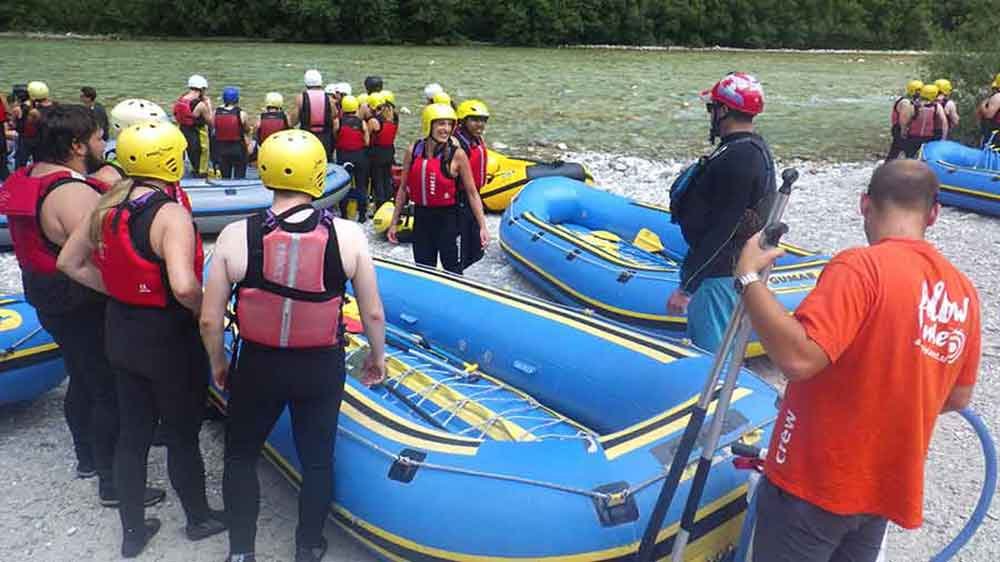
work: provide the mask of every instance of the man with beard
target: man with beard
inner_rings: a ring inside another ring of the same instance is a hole
[[[7,179],[0,191],[0,212],[7,215],[16,257],[21,269],[26,300],[36,308],[39,320],[60,347],[70,379],[64,405],[66,419],[73,439],[77,460],[77,476],[81,478],[99,477],[100,504],[115,508],[119,502],[112,475],[112,460],[118,435],[118,409],[114,378],[105,354],[105,297],[71,280],[55,267],[59,251],[77,226],[87,221],[100,196],[109,186],[85,174],[102,168],[104,148],[103,133],[90,109],[81,105],[58,105],[49,109],[39,128],[35,164],[19,169]],[[146,489],[146,505],[155,504],[164,498],[163,490]]]

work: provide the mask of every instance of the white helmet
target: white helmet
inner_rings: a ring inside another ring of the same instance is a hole
[[[161,121],[167,121],[167,115],[161,107],[153,102],[143,99],[127,99],[114,106],[110,113],[110,133],[116,137],[123,130],[134,124],[152,120]]]
[[[334,94],[338,93],[337,87],[337,83],[330,83],[326,85],[324,90],[326,94]]]
[[[304,82],[306,87],[317,87],[323,85],[323,81],[321,73],[315,69],[310,69],[305,72],[304,77]]]
[[[334,83],[335,91],[342,95],[352,95],[352,88],[350,84],[346,82],[339,82],[335,84]]]
[[[443,93],[444,91],[443,87],[437,83],[429,83],[424,89],[425,98],[429,100],[434,98],[434,96],[440,93]]]
[[[187,87],[194,89],[207,89],[208,85],[207,80],[201,75],[196,74],[190,76],[187,83]]]

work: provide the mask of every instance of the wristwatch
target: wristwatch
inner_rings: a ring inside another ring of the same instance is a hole
[[[747,286],[753,283],[762,280],[757,272],[751,272],[746,274],[736,277],[734,281],[734,289],[738,295],[742,295]]]

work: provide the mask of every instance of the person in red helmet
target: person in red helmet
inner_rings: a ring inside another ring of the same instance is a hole
[[[732,267],[745,241],[762,228],[775,198],[776,186],[773,158],[765,140],[755,133],[753,119],[764,110],[764,93],[761,84],[751,75],[739,72],[728,75],[701,94],[711,119],[710,142],[720,138],[722,143],[711,153],[687,168],[671,186],[671,220],[679,225],[690,248],[682,266],[680,286],[668,297],[667,310],[674,315],[688,314],[687,335],[697,345],[712,352],[718,348],[738,298],[733,286]]]

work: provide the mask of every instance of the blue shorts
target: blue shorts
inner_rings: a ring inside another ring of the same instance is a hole
[[[735,291],[733,277],[711,277],[704,280],[692,296],[688,308],[687,336],[697,346],[712,352],[716,351],[721,344],[733,310],[737,306],[738,296]]]

